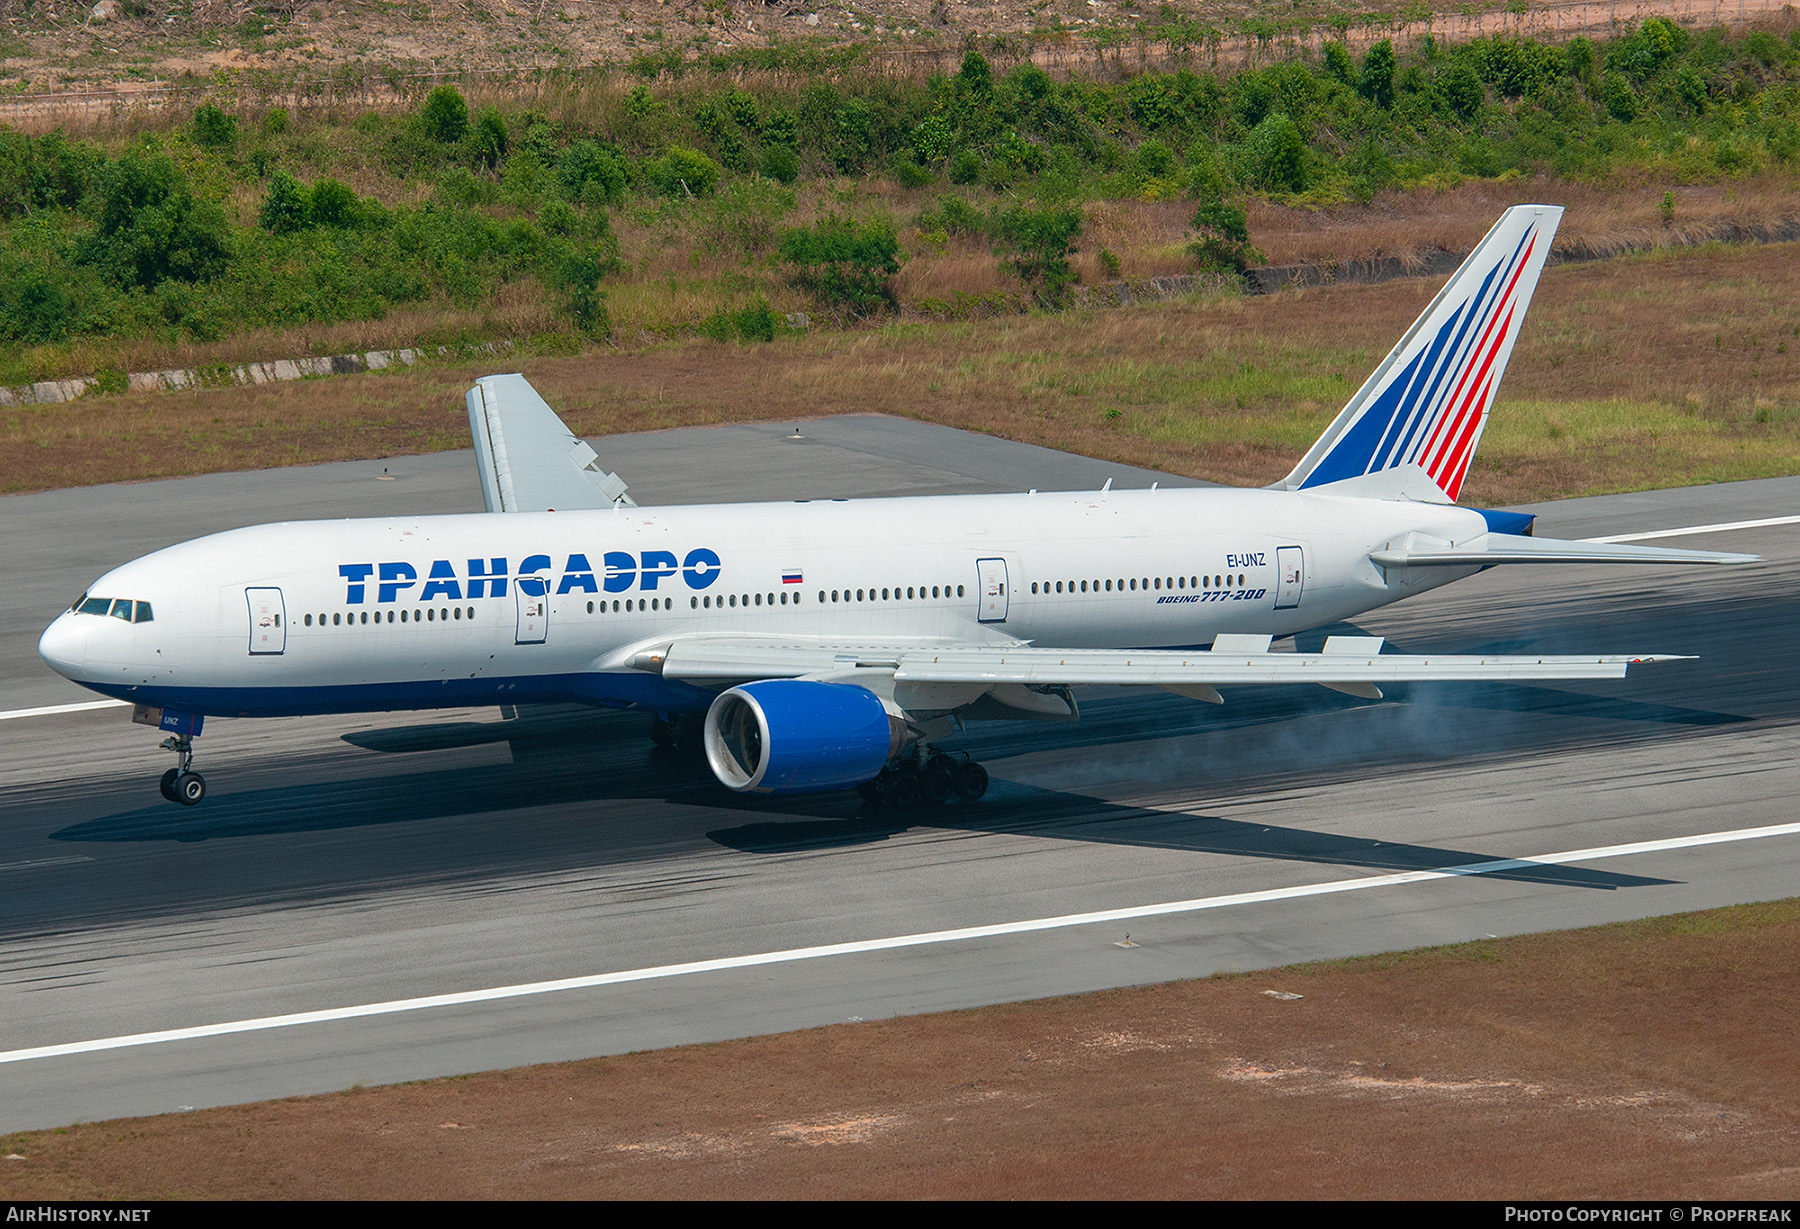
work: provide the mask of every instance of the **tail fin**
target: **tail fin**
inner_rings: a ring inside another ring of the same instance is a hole
[[[1302,490],[1395,469],[1429,477],[1429,482],[1404,483],[1409,494],[1422,488],[1427,498],[1454,503],[1462,485],[1561,216],[1560,206],[1522,205],[1508,209],[1279,488]]]

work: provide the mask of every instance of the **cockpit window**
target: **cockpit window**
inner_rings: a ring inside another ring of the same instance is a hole
[[[147,623],[153,620],[152,608],[150,603],[133,599],[111,599],[103,597],[90,597],[85,594],[69,608],[78,614],[107,615],[132,623]]]

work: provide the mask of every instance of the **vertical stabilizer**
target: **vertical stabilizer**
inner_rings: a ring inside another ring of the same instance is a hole
[[[1385,471],[1405,471],[1393,475],[1409,497],[1454,502],[1463,483],[1563,211],[1551,205],[1521,205],[1508,209],[1292,472],[1279,486],[1290,490],[1313,488]]]

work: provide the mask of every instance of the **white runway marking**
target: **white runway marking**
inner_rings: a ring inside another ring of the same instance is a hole
[[[1538,866],[1567,864],[1799,834],[1800,823],[1783,824],[1547,854],[1530,858],[1494,860],[1452,867],[1365,877],[1213,897],[722,958],[517,985],[251,1019],[0,1052],[0,1064],[75,1055],[365,1017],[403,1013],[697,974],[995,937],[1419,883],[1463,876],[1479,876]]]
[[[0,720],[28,718],[89,711],[116,707],[127,706],[127,702],[113,699],[101,700],[6,711],[0,711]]]
[[[1582,541],[1600,544],[1614,544],[1753,528],[1800,523],[1800,515],[1796,515],[1678,528],[1647,532],[1589,538]]]

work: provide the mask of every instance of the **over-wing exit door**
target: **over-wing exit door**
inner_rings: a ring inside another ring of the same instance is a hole
[[[1303,547],[1295,546],[1277,547],[1277,588],[1275,610],[1297,607],[1300,602],[1304,583]]]

